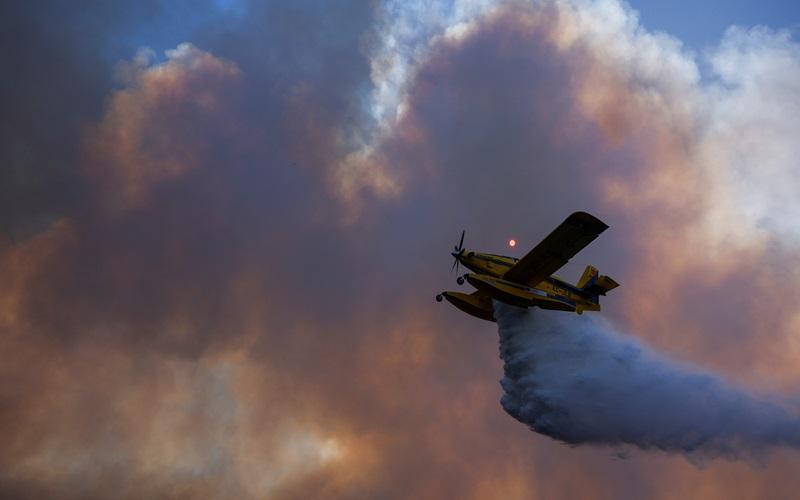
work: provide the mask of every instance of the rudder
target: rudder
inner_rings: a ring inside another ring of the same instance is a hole
[[[606,295],[607,292],[619,286],[619,284],[611,278],[605,275],[600,275],[598,270],[589,264],[578,282],[577,287],[586,292],[596,295]]]
[[[577,284],[577,288],[583,289],[588,286],[594,283],[599,277],[599,273],[597,269],[591,265],[587,265],[580,279]]]

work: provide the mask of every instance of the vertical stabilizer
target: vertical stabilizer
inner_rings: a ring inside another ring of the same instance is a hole
[[[589,264],[586,268],[577,284],[577,288],[583,289],[595,283],[599,277],[599,271],[594,267]]]
[[[586,267],[586,268],[577,285],[577,287],[586,292],[596,295],[604,295],[609,291],[619,286],[612,278],[604,275],[600,275],[597,269],[590,265]]]

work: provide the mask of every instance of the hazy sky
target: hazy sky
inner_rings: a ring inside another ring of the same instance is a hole
[[[744,461],[725,453],[701,466],[678,452],[591,445],[569,446],[529,430],[502,410],[497,328],[432,300],[443,289],[457,290],[449,253],[463,228],[468,249],[521,254],[575,209],[594,213],[612,227],[559,274],[574,280],[589,262],[622,284],[604,299],[602,317],[616,330],[666,357],[715,374],[716,379],[792,405],[800,377],[800,316],[794,306],[800,299],[800,174],[800,48],[792,31],[799,9],[788,2],[698,5],[688,2],[625,4],[615,0],[306,1],[280,2],[150,0],[88,3],[79,9],[65,2],[5,2],[0,9],[0,50],[4,67],[0,91],[0,436],[0,498],[789,498],[800,488],[799,451],[775,447]]]

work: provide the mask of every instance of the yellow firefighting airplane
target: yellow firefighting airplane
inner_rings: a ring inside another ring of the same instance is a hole
[[[456,259],[452,268],[457,270],[460,263],[474,272],[458,277],[457,281],[460,286],[466,280],[478,290],[471,294],[445,291],[435,297],[440,302],[445,299],[464,312],[488,321],[495,321],[492,299],[520,307],[530,307],[537,306],[544,309],[574,312],[580,314],[584,311],[600,311],[599,296],[619,286],[613,279],[598,272],[592,265],[587,266],[576,286],[551,275],[609,227],[597,218],[585,212],[574,212],[543,240],[521,259],[491,254],[466,251],[463,247],[464,231],[459,244],[451,254]]]

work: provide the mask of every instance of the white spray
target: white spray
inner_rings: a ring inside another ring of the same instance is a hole
[[[760,399],[712,374],[693,366],[672,361],[642,345],[632,338],[616,333],[610,324],[590,315],[579,316],[536,309],[525,310],[495,303],[500,337],[500,355],[504,362],[502,407],[512,416],[537,432],[570,444],[593,444],[681,452],[694,461],[715,457],[738,458],[757,458],[770,446],[800,447],[800,419],[796,413],[766,398]]]

